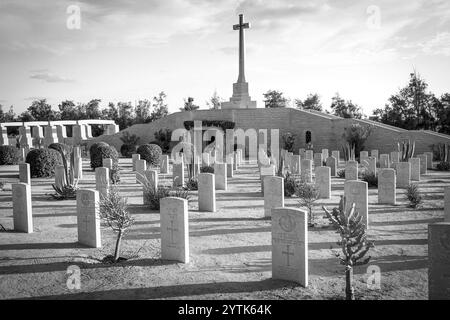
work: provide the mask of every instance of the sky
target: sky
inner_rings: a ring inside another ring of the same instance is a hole
[[[238,23],[238,14],[242,13],[252,27],[246,31],[246,79],[249,83],[250,96],[263,108],[263,93],[272,89],[282,91],[289,99],[305,99],[309,93],[319,93],[324,107],[329,108],[332,96],[337,92],[344,98],[360,105],[368,116],[376,108],[383,107],[390,96],[408,83],[409,75],[415,68],[429,84],[429,89],[437,95],[450,91],[450,0],[399,0],[395,1],[335,0],[116,0],[75,1],[57,0],[0,0],[0,104],[8,107],[12,104],[17,114],[23,112],[34,99],[46,98],[55,110],[63,99],[83,103],[93,99],[102,99],[101,106],[107,106],[108,102],[148,100],[162,91],[166,93],[170,112],[178,111],[187,97],[194,97],[194,102],[203,109],[215,90],[226,101],[232,96],[232,83],[236,82],[238,74],[238,32],[233,30],[232,25]]]

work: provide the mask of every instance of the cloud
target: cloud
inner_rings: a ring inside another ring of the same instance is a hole
[[[450,32],[441,32],[443,33],[438,33],[436,36],[422,44],[420,44],[424,53],[430,55],[439,55],[450,56]]]
[[[67,83],[74,82],[74,80],[60,76],[44,70],[41,70],[41,72],[36,72],[31,75],[30,74],[30,79],[41,80],[45,82],[52,83]]]

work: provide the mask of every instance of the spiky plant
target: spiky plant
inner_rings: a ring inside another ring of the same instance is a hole
[[[406,197],[410,203],[409,205],[410,207],[415,209],[415,208],[419,207],[422,202],[422,197],[421,195],[417,184],[409,184],[406,191]]]
[[[354,144],[350,145],[351,144],[347,142],[346,144],[341,146],[343,153],[345,162],[350,161],[355,161],[355,146]]]
[[[346,282],[346,287],[345,291],[347,300],[354,300],[353,275],[353,268],[356,266],[364,265],[369,262],[371,257],[364,257],[373,246],[373,242],[367,241],[366,225],[362,222],[362,218],[355,209],[355,204],[353,203],[349,211],[345,213],[345,199],[342,195],[338,208],[334,208],[331,212],[324,206],[322,207],[325,212],[327,217],[340,235],[341,239],[337,243],[342,249],[342,254],[336,252],[336,255],[339,259],[341,264],[345,266]]]
[[[61,156],[64,168],[65,180],[57,184],[53,184],[52,186],[56,193],[51,195],[56,199],[60,200],[71,199],[76,199],[76,192],[78,189],[78,179],[75,178],[74,170],[75,166],[75,154],[73,148],[68,152],[70,159],[70,161],[68,165],[66,150],[63,149],[62,145],[58,144],[53,144],[48,147],[59,152]]]
[[[398,147],[398,150],[400,158],[400,162],[408,162],[410,158],[414,157],[415,147],[415,141],[407,140],[403,140],[405,141],[399,142],[397,143]]]
[[[122,239],[129,228],[133,225],[134,221],[128,210],[127,199],[120,196],[118,188],[115,186],[111,186],[107,195],[100,200],[100,208],[99,213],[100,217],[113,231],[117,233],[117,237],[116,242],[114,256],[114,262],[118,262],[120,255],[120,251]]]

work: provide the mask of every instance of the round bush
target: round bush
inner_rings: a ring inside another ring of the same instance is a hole
[[[54,176],[56,166],[62,165],[62,159],[60,155],[56,150],[50,149],[32,149],[28,154],[26,158],[26,163],[30,163],[30,171],[31,177],[35,178],[46,177],[50,177]]]
[[[18,164],[20,158],[20,154],[19,149],[13,146],[5,145],[7,146],[0,146],[0,165],[14,165]]]
[[[140,154],[142,160],[146,160],[147,163],[152,166],[158,166],[160,163],[160,158],[162,154],[162,150],[161,149],[158,145],[152,144],[144,144],[146,145],[142,145],[137,149],[137,153]]]
[[[95,144],[91,146],[90,150],[91,164],[91,168],[94,169],[98,167],[102,167],[103,165],[103,159],[111,158],[113,161],[113,170],[118,168],[118,156],[119,156],[117,151],[114,147],[109,145],[105,143],[99,143],[98,145],[93,148]]]
[[[97,154],[97,149],[102,146],[108,146],[110,145],[104,142],[96,142],[98,143],[94,143],[90,146],[89,150],[90,156],[90,160],[92,164],[93,160],[93,155],[96,154]]]
[[[130,158],[132,157],[133,156],[131,155],[136,153],[136,146],[133,144],[123,144],[120,149],[120,151],[123,157]]]

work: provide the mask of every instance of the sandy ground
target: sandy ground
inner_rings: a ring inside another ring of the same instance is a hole
[[[34,234],[10,232],[13,226],[10,183],[16,181],[17,166],[0,168],[0,179],[8,182],[5,190],[0,192],[0,222],[9,232],[0,232],[0,298],[81,299],[344,299],[344,271],[330,247],[337,248],[338,235],[328,227],[321,208],[324,204],[330,208],[337,205],[343,190],[343,179],[333,179],[331,200],[318,200],[315,211],[320,226],[309,230],[309,285],[306,289],[293,283],[271,279],[271,247],[270,220],[263,219],[263,200],[260,190],[260,183],[256,165],[244,164],[228,182],[229,191],[217,191],[217,213],[198,212],[196,191],[192,193],[189,209],[190,249],[191,263],[183,264],[160,260],[160,246],[159,213],[142,207],[142,187],[136,184],[134,175],[131,171],[131,160],[121,159],[121,192],[127,197],[136,222],[124,241],[122,256],[135,258],[118,264],[101,263],[101,259],[113,252],[115,237],[111,230],[102,227],[102,249],[85,248],[77,243],[76,205],[74,200],[57,201],[50,198],[52,179],[32,179]],[[358,299],[427,299],[427,224],[443,220],[443,186],[450,184],[450,174],[430,171],[419,184],[425,200],[423,207],[415,210],[408,208],[403,189],[397,192],[398,206],[377,205],[377,189],[369,189],[370,239],[376,242],[370,253],[372,257],[370,264],[378,266],[381,271],[381,289],[367,287],[367,265],[355,268],[355,291]],[[66,283],[68,267],[75,265],[81,269],[81,290],[69,290]],[[81,187],[94,188],[94,176],[85,160]],[[298,207],[296,198],[286,198],[286,207]],[[170,175],[161,175],[162,183],[170,183]]]

